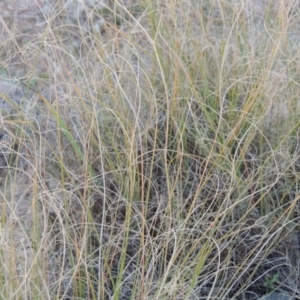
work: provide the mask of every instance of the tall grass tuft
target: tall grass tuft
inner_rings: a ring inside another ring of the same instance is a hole
[[[28,1],[28,7],[15,8],[15,17],[4,12],[10,9],[9,0],[2,3],[0,38],[0,107],[1,111],[0,154],[0,299],[254,299],[273,291],[285,292],[293,297],[299,296],[299,190],[299,39],[299,5],[294,1],[205,1],[139,1],[49,1],[38,5],[37,1]]]

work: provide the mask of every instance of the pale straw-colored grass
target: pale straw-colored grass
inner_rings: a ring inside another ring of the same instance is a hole
[[[299,182],[299,9],[297,1],[141,1],[79,2],[33,0],[14,14],[0,13],[1,139],[1,164],[0,299],[255,299],[276,289],[299,298]],[[23,90],[15,94],[16,85]]]

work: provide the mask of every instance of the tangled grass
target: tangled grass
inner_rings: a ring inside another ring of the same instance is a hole
[[[0,18],[1,113],[1,170],[0,299],[254,299],[273,291],[284,291],[294,297],[299,297],[300,282],[299,221],[300,216],[299,185],[299,6],[297,1],[204,1],[121,1],[108,2],[32,1],[13,15],[3,13]]]

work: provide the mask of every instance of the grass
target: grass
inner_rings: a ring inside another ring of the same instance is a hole
[[[109,5],[65,3],[58,1],[46,8],[27,8],[15,19],[4,14],[0,16],[3,27],[0,31],[0,61],[2,81],[18,84],[24,91],[22,99],[8,91],[2,91],[1,118],[1,170],[0,299],[255,299],[272,291],[284,291],[297,298],[299,288],[299,124],[299,8],[295,1],[221,1],[137,1],[126,4],[117,0]]]

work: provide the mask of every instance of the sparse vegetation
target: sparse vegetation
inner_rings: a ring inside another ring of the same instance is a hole
[[[29,1],[27,6],[8,14],[10,2],[5,0],[0,14],[1,138],[0,201],[1,205],[0,260],[0,299],[254,299],[273,291],[284,291],[293,297],[299,297],[300,277],[299,219],[300,215],[299,188],[299,125],[299,44],[300,14],[298,1],[280,0],[209,1],[204,0],[152,1],[51,1],[38,5],[38,1]]]

